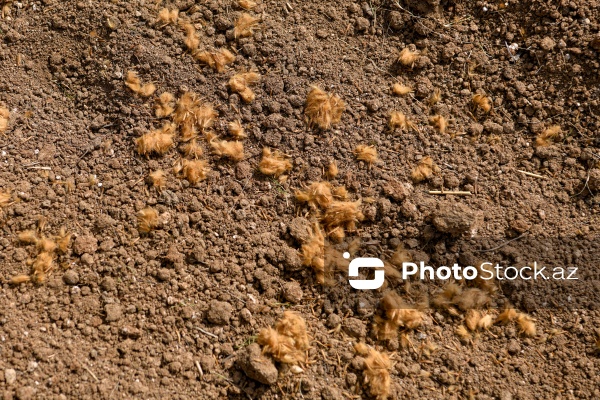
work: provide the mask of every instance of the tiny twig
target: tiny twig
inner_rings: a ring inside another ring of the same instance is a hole
[[[493,248],[485,250],[476,250],[474,251],[484,253],[487,252],[491,252],[499,249],[509,243],[517,240],[521,238],[527,234],[527,232],[522,233],[524,234],[519,235],[519,236],[504,242],[501,244]]]
[[[218,336],[201,328],[197,327],[194,328],[198,330],[201,332],[214,338],[218,339]]]
[[[30,169],[45,170],[51,170],[51,167],[41,166],[29,166],[31,167],[26,167],[26,169]]]
[[[199,371],[201,377],[203,377],[204,374],[200,364],[199,361],[196,360],[195,362],[196,366]]]
[[[435,190],[434,191],[430,191],[428,192],[429,194],[438,195],[459,195],[466,196],[471,195],[473,194],[469,191],[448,191],[440,190],[442,191]]]
[[[528,176],[544,179],[547,179],[547,177],[545,176],[533,173],[521,170],[517,170],[517,172],[521,173]]]
[[[86,366],[84,364],[83,368],[97,381],[95,382],[99,382],[99,380],[95,374]]]

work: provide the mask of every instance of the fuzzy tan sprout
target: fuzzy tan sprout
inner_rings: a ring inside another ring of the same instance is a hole
[[[246,10],[250,10],[256,7],[257,5],[257,3],[251,0],[239,0],[238,3],[238,5],[242,8]]]
[[[510,322],[512,322],[516,320],[518,316],[518,311],[513,308],[507,308],[501,313],[500,313],[496,319],[496,323],[506,324]]]
[[[309,342],[306,330],[306,324],[303,318],[292,312],[286,310],[282,319],[276,323],[275,328],[266,328],[261,330],[257,338],[257,343],[263,346],[263,353],[269,355],[279,362],[293,365],[305,360],[305,356],[304,352],[309,348]]]
[[[354,152],[356,156],[357,160],[365,161],[369,164],[372,164],[378,161],[378,154],[376,148],[373,146],[364,145],[360,145],[356,147]]]
[[[252,17],[249,13],[244,13],[234,22],[234,35],[235,39],[240,38],[248,37],[252,35],[255,28],[260,19]]]
[[[553,125],[546,129],[536,137],[535,144],[537,146],[546,146],[558,140],[561,134],[561,127],[558,125]]]
[[[175,111],[173,120],[176,124],[181,125],[187,121],[191,121],[195,124],[194,117],[195,119],[194,110],[200,106],[200,102],[198,99],[196,94],[192,92],[186,92],[181,95],[176,104]]]
[[[149,97],[155,92],[156,88],[153,83],[141,84],[141,81],[137,75],[136,71],[128,71],[126,75],[125,81],[125,85],[136,94],[142,97]]]
[[[18,276],[11,277],[8,282],[9,284],[13,285],[17,285],[30,282],[31,280],[30,276],[28,275],[16,275]]]
[[[398,96],[403,96],[408,94],[412,92],[413,90],[412,88],[399,83],[395,83],[392,87],[392,93]]]
[[[444,134],[446,131],[448,125],[448,121],[447,120],[444,116],[440,115],[436,115],[429,117],[429,122],[432,127],[440,133]]]
[[[246,138],[247,136],[243,127],[241,123],[241,121],[237,120],[229,123],[228,126],[229,133],[236,139],[238,140]]]
[[[463,325],[459,325],[455,330],[456,335],[458,336],[460,340],[463,344],[467,344],[471,342],[472,338],[472,336],[465,326]]]
[[[19,242],[27,244],[37,244],[39,240],[39,238],[37,234],[34,230],[25,230],[27,231],[23,231],[18,234],[18,238]]]
[[[411,51],[408,46],[401,50],[398,57],[398,62],[404,66],[410,66],[412,67],[419,57],[419,52],[417,51]]]
[[[307,97],[305,108],[305,113],[309,126],[319,128],[325,130],[329,129],[331,126],[340,122],[342,114],[345,109],[345,104],[343,100],[336,95],[327,93],[317,87],[313,87]]]
[[[348,197],[348,193],[347,189],[343,186],[339,186],[341,187],[337,187],[332,190],[332,193],[335,198],[339,200],[346,200]]]
[[[160,170],[153,171],[148,175],[147,182],[153,187],[159,191],[163,190],[166,186],[166,175],[164,171],[159,169]]]
[[[183,160],[182,162],[181,171],[185,179],[193,185],[206,178],[208,171],[207,164],[205,160]]]
[[[170,116],[174,111],[174,95],[168,92],[164,92],[159,96],[157,101],[155,105],[155,116],[158,118],[164,118]]]
[[[68,232],[65,227],[61,227],[58,234],[54,238],[56,245],[56,252],[59,254],[65,254],[67,251],[71,241],[72,233]]]
[[[335,179],[337,176],[339,172],[338,167],[335,161],[332,161],[328,166],[327,170],[326,175],[328,179]]]
[[[244,157],[244,152],[243,143],[239,141],[214,140],[209,142],[214,153],[219,156],[229,158],[235,161],[241,161]]]
[[[475,94],[472,99],[472,102],[475,107],[480,109],[485,113],[486,113],[490,112],[492,108],[492,104],[490,98],[480,94]]]
[[[210,103],[206,103],[201,106],[193,109],[194,119],[195,117],[196,126],[203,132],[207,129],[213,126],[215,120],[218,114]]]
[[[196,159],[200,157],[203,153],[203,149],[202,148],[198,143],[196,139],[193,139],[188,142],[182,145],[181,148],[182,151],[185,156],[188,157]]]
[[[183,27],[185,34],[184,43],[189,51],[193,54],[199,47],[200,41],[196,34],[196,28],[191,24],[188,23],[183,25]]]
[[[160,26],[164,26],[177,23],[179,12],[179,10],[175,8],[175,9],[170,10],[167,8],[162,8],[159,12],[157,18],[157,22]]]
[[[160,129],[153,130],[143,135],[135,140],[137,151],[140,155],[145,155],[156,154],[161,155],[168,151],[173,145],[173,137],[175,128],[173,124],[167,123]]]
[[[259,168],[260,172],[266,175],[272,175],[276,177],[280,176],[286,172],[292,169],[292,164],[282,153],[277,150],[273,152],[268,148],[264,148],[263,151],[262,158],[259,164]]]
[[[333,197],[331,191],[331,184],[328,182],[314,182],[305,190],[298,190],[296,193],[296,199],[300,202],[304,202],[308,203],[310,207],[316,209],[320,207],[324,209],[328,207],[331,203],[333,201]]]
[[[153,230],[158,226],[159,219],[158,218],[158,212],[154,208],[150,207],[146,207],[138,212],[137,216],[138,224],[138,228],[139,232],[144,233],[148,233]]]
[[[418,183],[430,178],[434,173],[438,173],[440,170],[438,166],[434,163],[432,157],[426,156],[421,159],[413,171],[411,175],[413,182]]]
[[[441,91],[439,88],[435,88],[433,92],[427,100],[427,104],[430,106],[432,106],[439,102],[441,99]]]
[[[405,116],[402,112],[398,111],[391,111],[390,118],[388,124],[389,128],[393,131],[399,129],[403,131],[411,129],[416,130],[416,125]]]
[[[256,84],[260,79],[260,74],[253,72],[242,72],[235,75],[229,80],[228,85],[233,92],[238,93],[244,102],[248,103],[252,102],[255,98],[255,94],[249,87]]]
[[[3,107],[0,107],[0,134],[1,134],[5,133],[8,127],[9,117],[10,117],[10,113],[8,109]]]
[[[380,304],[385,313],[387,320],[391,321],[394,326],[410,329],[415,329],[422,325],[424,320],[424,314],[420,311],[411,306],[407,305],[400,296],[395,292],[388,292],[382,299]]]
[[[220,49],[220,50],[211,52],[207,51],[198,52],[194,56],[197,60],[204,64],[208,66],[217,72],[220,73],[224,71],[226,66],[234,62],[235,60],[235,55],[226,49]]]
[[[319,224],[315,222],[312,227],[309,238],[302,245],[300,250],[303,262],[303,265],[312,267],[315,272],[317,280],[320,284],[324,284],[326,279],[325,272],[324,247],[324,236]]]
[[[355,351],[359,354],[365,357],[363,368],[364,383],[368,388],[369,394],[377,400],[385,400],[389,397],[391,389],[391,376],[390,378],[391,361],[387,355],[367,346],[366,344],[362,343],[355,344]]]
[[[535,336],[537,332],[535,324],[532,318],[526,314],[522,313],[519,313],[516,320],[519,327],[519,332],[526,336]]]
[[[356,223],[364,219],[364,215],[360,210],[361,203],[360,200],[355,202],[333,201],[326,210],[322,218],[322,222],[327,230],[332,230],[338,227],[343,227],[349,231],[354,231],[356,228]]]
[[[0,191],[0,209],[6,207],[10,204],[11,198],[11,193],[9,192],[4,192]]]

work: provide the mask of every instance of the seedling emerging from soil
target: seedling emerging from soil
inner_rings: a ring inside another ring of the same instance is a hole
[[[328,207],[331,203],[333,201],[333,197],[331,191],[331,184],[328,182],[313,182],[305,191],[299,190],[296,193],[296,199],[300,202],[304,202],[308,203],[311,208],[316,209],[320,207],[324,209]]]
[[[436,88],[431,95],[427,100],[427,104],[430,106],[432,106],[439,102],[441,99],[441,90],[438,88]]]
[[[164,118],[170,116],[174,111],[174,95],[168,92],[163,92],[159,97],[155,106],[155,114],[157,118]]]
[[[5,133],[8,127],[8,123],[10,115],[8,108],[0,107],[0,134],[1,134]]]
[[[196,139],[195,138],[181,146],[181,149],[183,153],[186,157],[188,157],[196,159],[200,157],[203,153],[203,151],[202,147],[198,144]]]
[[[225,66],[229,65],[235,61],[235,55],[226,49],[220,49],[220,50],[211,52],[207,51],[198,52],[194,56],[197,60],[204,64],[208,66],[219,73],[221,73],[225,70]]]
[[[238,93],[244,102],[248,103],[252,102],[255,98],[255,93],[249,88],[260,80],[260,74],[253,72],[243,72],[235,75],[230,79],[228,85],[233,92]]]
[[[436,115],[429,117],[429,122],[432,127],[440,133],[444,134],[446,131],[448,125],[448,121],[447,120],[444,116],[440,115]]]
[[[235,161],[239,161],[244,158],[244,154],[243,143],[239,141],[213,140],[209,142],[215,154],[221,157],[226,157],[230,158]]]
[[[243,127],[241,123],[241,121],[237,120],[236,121],[230,122],[228,126],[229,131],[232,136],[236,139],[238,140],[246,138],[247,136]]]
[[[149,155],[153,153],[161,155],[168,151],[173,145],[173,139],[175,127],[172,123],[166,123],[162,128],[150,131],[150,132],[143,135],[135,140],[137,148],[137,152],[141,155]]]
[[[393,131],[399,129],[405,131],[410,129],[417,130],[416,125],[405,116],[402,112],[398,111],[393,111],[390,115],[389,124],[388,122],[389,128]]]
[[[387,355],[367,346],[365,343],[358,343],[355,347],[355,351],[362,356],[366,356],[364,361],[363,368],[364,383],[369,387],[369,394],[377,400],[386,400],[390,394],[391,383],[391,379],[389,370],[391,369],[391,361]]]
[[[335,161],[331,161],[327,169],[326,176],[329,179],[335,179],[337,176],[339,172],[337,165]]]
[[[158,170],[151,172],[148,176],[147,181],[150,185],[159,191],[162,191],[166,186],[166,175],[164,171],[162,170]]]
[[[242,8],[246,10],[250,10],[256,7],[257,5],[257,3],[253,1],[249,0],[239,0],[238,5]]]
[[[125,84],[131,90],[136,94],[142,97],[149,97],[155,92],[156,88],[153,83],[141,84],[141,81],[137,75],[136,71],[128,71],[126,75]]]
[[[139,211],[137,216],[138,222],[138,228],[139,232],[144,233],[148,233],[155,229],[158,225],[159,220],[157,211],[151,207],[147,207]]]
[[[540,134],[536,137],[535,146],[546,146],[551,144],[555,142],[559,139],[561,132],[561,127],[557,125],[553,125],[546,129]]]
[[[260,19],[252,17],[250,14],[244,13],[234,22],[234,36],[237,40],[237,38],[242,38],[251,36],[253,33],[254,28],[255,28]]]
[[[365,161],[370,165],[378,161],[378,154],[376,148],[373,146],[364,145],[360,145],[356,147],[354,152],[356,156],[357,160]]]
[[[277,150],[273,152],[268,148],[264,148],[263,151],[262,158],[259,164],[259,168],[260,172],[266,175],[272,175],[276,177],[280,176],[286,172],[292,169],[292,164],[282,153]]]
[[[327,208],[323,217],[322,222],[328,232],[338,227],[342,227],[349,231],[355,231],[356,227],[356,223],[364,219],[364,215],[360,210],[361,202],[360,200],[355,202],[333,201],[329,207]]]
[[[412,67],[419,57],[419,52],[417,51],[412,51],[409,47],[405,47],[399,54],[398,58],[398,62],[404,66],[408,66]]]
[[[490,112],[492,108],[492,104],[490,98],[480,94],[475,94],[472,99],[472,102],[475,108],[477,108],[481,109],[484,113],[488,113]]]
[[[189,51],[193,54],[199,48],[200,41],[196,34],[196,28],[191,24],[188,23],[183,25],[183,28],[185,32],[185,36],[184,43]]]
[[[320,284],[325,283],[325,272],[324,249],[324,237],[321,229],[318,223],[313,223],[311,234],[309,238],[301,247],[301,253],[303,261],[303,265],[312,267],[315,272],[317,280]]]
[[[342,114],[345,109],[345,104],[337,95],[329,94],[325,92],[317,87],[313,87],[307,97],[305,108],[305,113],[309,126],[312,127],[316,126],[321,129],[325,130],[329,129],[332,125],[340,122]]]
[[[265,328],[258,334],[257,343],[263,346],[263,353],[269,355],[279,362],[293,365],[305,360],[305,356],[304,352],[309,348],[309,342],[306,330],[306,324],[303,318],[292,312],[286,310],[282,319],[276,323],[275,328]]]
[[[157,18],[157,24],[161,27],[163,27],[169,24],[173,24],[177,23],[179,13],[179,9],[175,9],[169,10],[168,8],[164,8],[159,11]]]
[[[182,160],[181,171],[183,176],[190,184],[194,185],[198,182],[205,179],[207,175],[208,169],[206,161],[202,160]]]
[[[399,83],[395,83],[392,87],[392,91],[395,95],[399,96],[403,96],[408,94],[412,92],[413,90],[412,88]]]
[[[413,182],[417,183],[429,179],[434,173],[438,173],[441,169],[434,163],[432,157],[426,156],[421,159],[413,171],[411,175]]]

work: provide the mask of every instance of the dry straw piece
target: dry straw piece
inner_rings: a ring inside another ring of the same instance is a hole
[[[239,141],[214,140],[209,141],[214,153],[219,156],[230,158],[235,161],[241,161],[244,157],[244,152],[243,143]]]
[[[429,122],[432,127],[440,133],[444,134],[446,131],[448,125],[448,121],[447,120],[444,116],[440,115],[436,115],[429,117]]]
[[[148,233],[153,230],[158,226],[158,212],[154,208],[150,207],[146,207],[138,212],[137,216],[138,224],[138,228],[139,232],[144,233]]]
[[[162,128],[150,131],[150,132],[143,135],[135,140],[137,151],[140,155],[145,155],[156,154],[161,155],[168,151],[173,145],[173,139],[175,127],[172,123],[165,123]]]
[[[157,18],[157,24],[164,27],[165,26],[171,24],[176,24],[178,19],[179,11],[177,8],[170,10],[167,8],[162,8],[159,12]]]
[[[255,93],[249,88],[256,84],[260,79],[260,74],[250,71],[252,72],[242,72],[235,75],[229,80],[228,85],[233,92],[238,93],[244,102],[248,103],[252,102],[255,98]]]
[[[183,27],[185,34],[184,43],[189,51],[193,54],[199,48],[200,41],[196,34],[196,28],[191,24],[188,23],[183,25]]]
[[[560,137],[562,131],[560,125],[554,125],[547,128],[541,133],[537,136],[535,141],[535,145],[539,147],[542,146],[547,146],[557,141]]]
[[[263,346],[263,353],[271,356],[277,361],[284,363],[293,365],[306,360],[305,352],[309,347],[309,341],[306,329],[306,323],[302,317],[290,311],[284,312],[283,318],[276,323],[275,328],[265,328],[261,330],[257,338],[257,343]]]
[[[374,146],[362,145],[358,145],[354,152],[356,156],[357,160],[365,161],[370,165],[378,161],[378,154],[376,149]]]
[[[472,102],[475,107],[481,109],[484,113],[488,113],[490,112],[492,108],[492,104],[490,98],[480,94],[475,94],[472,99]]]
[[[336,95],[327,93],[317,87],[313,87],[307,97],[305,108],[305,114],[310,127],[317,127],[324,130],[329,129],[332,125],[340,122],[342,114],[345,109],[345,104],[341,98]]]
[[[10,113],[8,109],[3,107],[0,107],[0,134],[1,134],[5,133],[8,127],[9,117],[10,117]]]
[[[316,209],[320,207],[324,209],[328,207],[333,200],[331,189],[331,184],[328,182],[314,182],[305,190],[298,190],[296,193],[296,199],[300,202],[304,202],[308,203],[311,208]]]
[[[413,90],[412,88],[399,83],[395,83],[392,87],[392,91],[395,95],[399,96],[403,96],[408,94],[412,92]]]
[[[266,175],[272,175],[276,177],[280,176],[286,172],[292,169],[292,164],[282,153],[277,150],[273,152],[268,148],[264,148],[263,151],[262,158],[259,164],[259,168],[260,172]]]
[[[153,83],[141,84],[141,81],[137,75],[136,71],[128,71],[126,75],[125,81],[125,85],[130,89],[136,94],[142,97],[149,97],[155,92],[156,88]]]
[[[247,136],[243,127],[240,120],[236,120],[229,123],[228,126],[229,133],[236,139],[238,140],[246,138]]]
[[[174,111],[174,95],[168,92],[164,92],[159,96],[155,105],[155,116],[158,118],[164,118],[170,116]]]
[[[166,186],[166,175],[164,171],[159,169],[150,173],[149,174],[147,180],[148,184],[149,184],[156,189],[160,191],[164,189]]]
[[[226,66],[234,62],[235,60],[235,55],[226,49],[218,49],[220,50],[209,52],[211,51],[207,51],[197,52],[194,56],[197,60],[204,64],[208,66],[217,72],[220,73],[224,71]]]
[[[369,390],[369,394],[377,400],[385,400],[390,396],[391,386],[391,376],[390,378],[391,361],[387,355],[367,346],[365,343],[357,343],[355,346],[355,351],[359,354],[365,357],[363,367],[364,384],[368,386]]]
[[[430,178],[434,173],[438,173],[441,169],[434,163],[432,157],[426,156],[420,160],[415,168],[412,172],[411,176],[412,180],[416,183],[421,182]]]
[[[408,47],[406,47],[400,51],[398,58],[398,62],[404,66],[408,66],[412,67],[419,57],[419,52],[417,51],[413,51]]]
[[[404,131],[411,129],[416,131],[417,129],[416,125],[405,116],[402,112],[398,111],[391,111],[390,118],[388,124],[389,128],[393,131],[397,129]]]
[[[241,8],[246,10],[250,10],[256,7],[257,5],[257,3],[251,0],[239,0],[238,3],[238,4]]]
[[[260,19],[254,17],[247,13],[243,13],[234,23],[234,36],[236,39],[241,38],[252,36],[254,30]]]

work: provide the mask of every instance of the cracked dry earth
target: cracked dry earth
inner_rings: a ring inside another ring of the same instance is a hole
[[[389,356],[389,390],[377,398],[478,399],[600,399],[599,356],[600,316],[597,305],[600,168],[600,6],[596,0],[460,1],[429,0],[367,1],[265,0],[247,12],[235,0],[112,1],[3,0],[0,24],[0,105],[9,111],[8,123],[0,137],[0,211],[0,391],[4,399],[64,398],[339,399],[373,398],[364,359],[353,347],[358,341]],[[529,254],[580,267],[587,284],[573,289],[558,286],[538,293],[520,282],[500,283],[483,312],[496,316],[509,304],[528,314],[537,329],[528,336],[514,324],[492,326],[462,337],[455,332],[465,319],[464,310],[423,308],[423,324],[382,340],[373,325],[381,315],[380,301],[386,292],[395,291],[409,304],[417,304],[421,291],[437,291],[442,284],[388,279],[385,290],[361,292],[350,289],[345,272],[335,273],[332,285],[320,285],[312,268],[302,265],[299,250],[317,214],[295,198],[295,192],[323,178],[332,161],[340,171],[330,184],[347,188],[349,201],[359,201],[363,217],[339,247],[390,261],[398,248],[410,258],[440,265],[482,256],[473,249],[498,249],[485,253],[491,260],[523,264]],[[207,177],[194,185],[172,172],[182,156],[175,146],[161,155],[139,156],[134,140],[163,124],[154,115],[155,96],[168,90],[178,98],[190,90],[216,109],[215,135],[227,137],[227,124],[239,119],[247,134],[242,161],[223,159],[204,147]],[[255,342],[261,329],[275,325],[287,309],[305,319],[310,345],[297,366],[272,361]],[[65,253],[57,254],[43,282],[12,285],[8,280],[21,274],[27,281],[37,247],[20,242],[19,233],[32,229],[49,238],[73,234]],[[340,97],[347,104],[339,122],[326,130],[306,126],[304,103],[313,84]],[[236,59],[220,73],[194,59],[185,46],[185,22],[193,24],[201,49],[229,49]],[[279,179],[258,171],[264,146],[285,153],[293,168]],[[243,69],[260,73],[250,104],[227,86],[232,74]],[[156,94],[146,98],[134,95],[123,82],[128,70],[156,86]],[[243,11],[260,19],[252,34],[236,38],[232,27]],[[158,211],[157,227],[146,235],[139,232],[137,214],[148,206]],[[438,166],[430,177],[415,183],[411,172],[427,156]],[[408,129],[389,130],[390,112],[401,111],[414,124]],[[374,146],[379,158],[373,163],[357,160],[355,150],[359,145]],[[146,183],[148,174],[159,169],[166,171],[166,186],[160,191]],[[161,8],[178,9],[178,23],[156,24]],[[404,47],[419,54],[405,66],[396,60]],[[489,113],[472,105],[476,93],[489,99]],[[565,307],[553,295],[561,293],[576,299],[576,307]],[[391,91],[396,82],[412,89],[401,97]],[[470,192],[471,196],[430,194],[435,190]],[[438,114],[449,122],[445,130],[429,119]]]

